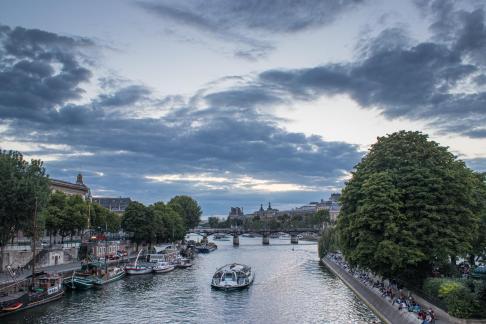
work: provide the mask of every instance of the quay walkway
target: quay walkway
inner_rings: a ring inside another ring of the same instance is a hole
[[[45,267],[36,267],[36,272],[41,271],[52,273],[59,273],[63,275],[63,277],[67,276],[68,274],[72,274],[72,272],[81,268],[81,261],[75,261],[75,262]],[[5,271],[0,274],[0,287],[6,284],[10,284],[14,282],[9,274]],[[32,274],[32,270],[23,270],[19,274],[17,269],[13,269],[16,273],[16,280],[20,281],[24,279],[28,276]],[[129,256],[119,260],[109,260],[107,264],[115,264],[119,262],[126,262],[132,260],[136,258],[136,253]]]
[[[321,260],[326,267],[343,281],[383,322],[390,324],[420,324],[422,320],[409,316],[408,312],[401,312],[388,301],[358,280],[331,260],[325,257],[321,259]],[[436,320],[435,324],[441,324],[446,323]]]
[[[378,290],[366,285],[343,268],[337,263],[327,257],[320,259],[324,265],[344,282],[384,323],[410,323],[421,324],[422,322],[414,313],[409,312],[405,309],[400,311],[397,307],[392,304],[390,300],[383,297]],[[435,313],[436,317],[434,324],[443,324],[447,323],[458,324],[486,324],[486,319],[463,319],[457,318],[449,314],[445,311],[432,304],[415,293],[411,291],[409,292],[418,304],[427,309],[433,309]]]

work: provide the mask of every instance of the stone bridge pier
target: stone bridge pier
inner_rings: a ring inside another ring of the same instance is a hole
[[[233,235],[233,246],[239,246],[239,234],[235,233]]]
[[[298,244],[298,238],[297,234],[293,233],[295,234],[291,234],[291,236],[290,240],[291,244]]]
[[[270,236],[270,234],[268,233],[263,233],[262,236],[262,244],[265,245],[269,245],[270,241],[269,242]]]

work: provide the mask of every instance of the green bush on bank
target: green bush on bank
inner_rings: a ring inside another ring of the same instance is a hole
[[[318,243],[318,253],[320,258],[324,257],[327,253],[332,252],[338,250],[338,242],[337,233],[334,227],[326,227],[322,233]]]
[[[481,316],[480,312],[481,308],[479,303],[478,294],[471,290],[468,286],[466,280],[461,279],[441,278],[429,278],[424,281],[423,289],[426,294],[433,297],[437,297],[445,303],[450,315],[460,318],[469,318]]]

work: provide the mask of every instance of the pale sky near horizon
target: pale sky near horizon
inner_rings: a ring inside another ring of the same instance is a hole
[[[50,1],[5,0],[0,3],[0,148],[19,150],[26,156],[44,159],[50,177],[73,181],[80,171],[95,196],[127,196],[148,204],[180,194],[189,194],[200,202],[205,215],[226,215],[231,206],[241,206],[249,213],[270,201],[275,208],[286,209],[324,198],[341,189],[349,173],[376,138],[402,129],[422,131],[450,150],[476,171],[486,171],[486,32],[485,8],[482,1],[377,0],[305,1],[276,0],[198,1]]]

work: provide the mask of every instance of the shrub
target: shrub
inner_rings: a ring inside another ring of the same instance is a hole
[[[461,318],[469,318],[476,314],[479,308],[479,307],[476,297],[466,285],[465,281],[461,280],[444,278],[429,278],[424,281],[423,289],[425,293],[433,297],[437,297],[444,302],[450,315]]]
[[[461,318],[470,318],[477,310],[477,302],[474,295],[464,286],[456,284],[454,288],[449,290],[447,294],[444,298],[447,305],[449,314]]]
[[[444,280],[443,278],[430,278],[426,279],[423,285],[423,289],[426,294],[430,296],[437,297],[438,297],[439,293],[439,289]]]

